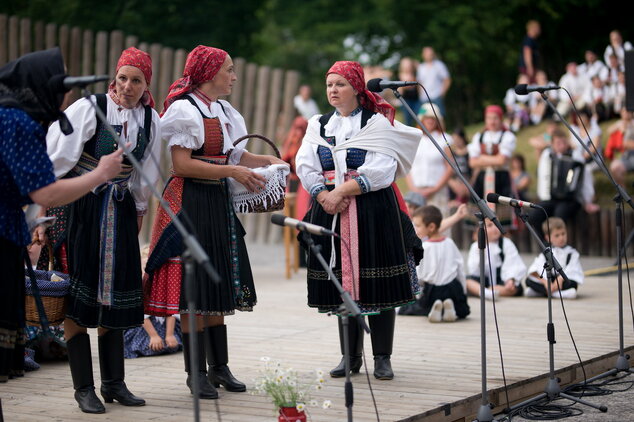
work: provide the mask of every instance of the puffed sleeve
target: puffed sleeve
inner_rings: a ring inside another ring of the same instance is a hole
[[[204,126],[202,117],[193,105],[187,101],[183,100],[179,100],[172,104],[161,118],[162,137],[167,143],[168,147],[177,146],[194,150],[198,149],[204,144]]]
[[[570,247],[568,251],[571,255],[570,261],[566,265],[565,261],[559,263],[564,266],[564,270],[567,276],[571,281],[575,281],[579,284],[583,284],[584,280],[584,273],[582,267],[580,263],[580,256],[578,251],[571,247]]]
[[[521,282],[526,276],[527,269],[514,243],[509,239],[505,238],[503,242],[504,253],[505,259],[501,269],[501,279],[504,281],[508,280],[512,278],[517,283]]]
[[[397,166],[397,162],[394,158],[384,154],[368,151],[366,155],[364,164],[358,168],[359,176],[353,178],[358,182],[362,192],[363,193],[380,190],[389,186],[394,182]]]
[[[510,131],[506,131],[503,135],[499,148],[500,154],[510,158],[515,150],[516,146],[516,138],[514,134]]]
[[[307,142],[303,142],[296,155],[296,172],[305,190],[308,191],[313,198],[320,192],[326,189],[325,183],[325,179],[322,173],[323,172],[317,151],[318,146]]]
[[[67,174],[78,162],[83,150],[85,143],[94,135],[97,124],[97,120],[95,110],[88,99],[82,98],[74,103],[65,110],[66,115],[70,121],[73,127],[73,131],[70,135],[65,135],[60,131],[59,122],[53,123],[49,128],[46,136],[47,152],[50,158],[53,163],[55,176],[59,178]],[[94,96],[89,100],[95,102]]]
[[[477,242],[473,242],[469,250],[467,261],[467,277],[473,276],[480,277],[479,266],[479,253],[478,246]]]
[[[544,268],[545,258],[544,256],[541,252],[533,261],[531,265],[529,267],[527,271],[527,274],[536,273],[541,275]]]
[[[148,205],[148,201],[152,194],[152,187],[155,186],[160,176],[160,171],[158,166],[160,165],[160,156],[162,145],[161,121],[157,112],[152,109],[152,121],[150,131],[150,142],[144,153],[144,155],[141,161],[142,173],[148,178],[147,182],[138,171],[134,171],[130,180],[130,189],[135,201],[137,213],[139,215],[144,215],[147,211]]]
[[[472,138],[471,142],[467,145],[467,148],[470,159],[471,158],[479,157],[481,155],[481,151],[479,139],[480,137],[480,133],[476,133]]]

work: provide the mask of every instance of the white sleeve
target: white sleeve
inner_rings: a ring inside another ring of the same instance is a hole
[[[535,272],[541,275],[544,268],[545,258],[544,256],[541,252],[533,261],[527,271],[527,274],[531,274],[531,273]]]
[[[397,163],[394,158],[384,154],[368,151],[366,155],[364,164],[358,168],[361,189],[363,193],[381,190],[391,185],[394,181],[397,168]]]
[[[510,131],[505,131],[499,146],[499,150],[501,154],[505,156],[510,158],[515,150],[516,146],[516,138],[514,134]]]
[[[551,150],[550,148],[546,148],[542,153],[539,160],[538,164],[537,173],[537,195],[540,201],[545,201],[550,200],[551,171],[551,158],[550,154]]]
[[[318,146],[304,141],[300,147],[296,155],[296,172],[305,190],[314,196],[321,190],[325,189],[325,179],[322,173],[323,172],[317,151]]]
[[[67,174],[77,163],[84,149],[84,145],[95,133],[97,124],[97,120],[94,108],[87,99],[83,98],[74,103],[65,110],[65,113],[73,127],[73,131],[70,135],[65,135],[61,132],[58,120],[49,127],[46,138],[47,148],[47,152],[54,166],[55,177],[59,178]],[[93,96],[91,100],[96,101]]]
[[[160,176],[160,169],[159,169],[162,144],[160,118],[156,111],[152,108],[152,119],[150,131],[150,139],[141,162],[142,172],[149,180],[149,184],[141,176],[137,170],[133,171],[130,181],[130,190],[135,201],[137,213],[142,216],[146,213],[148,206],[148,201],[152,194],[151,189],[155,185]]]
[[[526,276],[527,270],[526,266],[521,258],[517,249],[513,242],[509,238],[504,238],[503,243],[504,253],[505,259],[501,269],[501,279],[505,281],[510,279],[514,279],[516,283],[523,281]]]
[[[467,261],[467,277],[473,276],[480,277],[479,266],[479,253],[478,246],[477,242],[473,242],[469,250]]]
[[[456,278],[459,280],[463,287],[464,292],[466,293],[466,278],[464,268],[464,260],[462,254],[453,241],[451,243],[455,258],[453,265],[456,267],[457,271]]]
[[[569,279],[578,283],[579,284],[583,284],[584,280],[584,273],[582,267],[580,263],[580,255],[578,251],[573,248],[570,248],[569,253],[571,253],[571,258],[568,264],[566,266],[566,262],[559,262],[564,267],[564,271]]]
[[[177,146],[193,150],[199,149],[204,143],[204,126],[202,117],[197,109],[192,104],[185,100],[180,100],[174,102],[163,115],[161,119],[162,137],[166,140],[168,147]]]
[[[479,141],[478,141],[480,137],[480,132],[478,132],[472,137],[471,141],[468,145],[467,148],[470,159],[471,158],[479,157],[481,154],[481,150]]]
[[[443,80],[449,78],[450,76],[450,74],[446,65],[442,61],[438,61],[440,70],[440,74]]]
[[[604,61],[605,63],[609,63],[609,58],[613,51],[612,47],[609,43],[604,52]]]
[[[515,104],[516,100],[516,98],[514,92],[512,88],[511,88],[507,90],[503,101],[504,103],[507,107],[511,107]]]

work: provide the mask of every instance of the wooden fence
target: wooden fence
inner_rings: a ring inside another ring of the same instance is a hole
[[[123,49],[134,46],[151,54],[153,75],[150,89],[157,102],[159,112],[171,82],[182,75],[187,53],[184,49],[175,49],[156,43],[139,42],[138,37],[116,30],[111,32],[86,30],[76,27],[51,23],[46,24],[40,21],[33,23],[30,19],[0,14],[0,66],[26,53],[59,46],[65,59],[68,75],[112,74],[119,56]],[[238,81],[228,99],[243,116],[250,133],[262,134],[279,144],[290,127],[295,114],[293,99],[299,85],[299,73],[293,70],[285,70],[249,63],[239,57],[234,59]],[[270,225],[269,214],[240,216],[250,239],[265,242],[281,240],[281,228]],[[154,200],[142,232],[142,238],[147,242],[156,205]],[[247,146],[254,153],[270,153],[263,143]],[[169,161],[164,148],[161,160],[164,176],[169,172]],[[93,92],[105,92],[107,86],[105,82],[93,85]],[[76,89],[71,98],[71,102],[80,97]]]

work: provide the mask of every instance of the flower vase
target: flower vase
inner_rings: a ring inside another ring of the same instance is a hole
[[[299,411],[294,407],[280,407],[279,410],[278,422],[306,422],[307,420],[306,415],[303,411]]]

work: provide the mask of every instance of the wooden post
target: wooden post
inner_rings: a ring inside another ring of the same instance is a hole
[[[45,49],[45,44],[44,40],[45,36],[45,29],[43,21],[37,21],[34,26],[34,36],[33,51],[39,51]]]
[[[297,113],[295,110],[293,100],[297,92],[299,85],[299,72],[290,70],[285,72],[282,113],[279,124],[278,131],[278,138],[283,139],[289,131],[293,120]]]
[[[52,48],[58,45],[57,40],[57,25],[53,23],[50,23],[46,25],[45,30],[45,48],[47,49]]]
[[[82,50],[82,60],[81,71],[82,75],[89,75],[93,74],[94,64],[93,54],[94,52],[94,41],[93,32],[90,30],[83,31]]]
[[[158,79],[158,90],[152,94],[156,95],[155,100],[158,98],[159,103],[167,96],[168,90],[172,82],[173,72],[173,65],[174,53],[173,49],[167,47],[163,47],[161,53],[159,70],[158,74],[154,75],[152,79]],[[162,104],[157,104],[158,109],[162,109]]]
[[[271,74],[270,85],[271,88],[268,97],[268,105],[266,126],[265,135],[266,136],[277,144],[279,144],[276,131],[282,108],[282,89],[283,69],[274,69]]]
[[[243,80],[245,73],[246,62],[243,58],[239,58],[234,59],[234,67],[236,74],[237,80],[233,87],[233,90],[229,98],[229,100],[232,105],[236,110],[241,111],[243,91],[245,81]]]
[[[253,110],[255,86],[257,71],[257,65],[249,62],[246,66],[244,79],[242,107],[240,111],[245,120],[247,131],[253,132],[252,123],[253,125]]]
[[[116,76],[114,73],[118,60],[123,50],[123,32],[119,30],[115,30],[110,33],[109,42],[108,66],[107,70],[111,75],[112,79]]]
[[[31,22],[29,18],[24,18],[20,20],[20,53],[19,51],[20,56],[28,53],[32,51],[31,28]]]
[[[8,31],[8,17],[4,14],[0,14],[0,34],[3,34],[0,37],[0,67],[7,63],[8,56],[7,43],[8,35],[7,37]]]
[[[187,51],[183,49],[179,49],[175,51],[172,73],[169,83],[171,85],[172,82],[181,77],[184,71],[185,62],[186,62]]]
[[[10,16],[8,24],[8,61],[16,60],[19,56],[19,33],[19,21],[17,16]]]
[[[147,42],[143,42],[139,43],[138,49],[149,53],[149,46]]]
[[[108,74],[108,33],[104,31],[99,31],[96,36],[95,55],[95,65],[94,72],[99,75],[104,74]],[[101,82],[95,85],[95,92],[100,93],[105,92],[107,84],[106,82]],[[113,78],[114,78],[114,75],[109,75]]]
[[[152,59],[152,71],[153,77],[150,86],[150,91],[153,93],[157,93],[159,90],[158,84],[160,79],[153,75],[159,75],[160,71],[161,59],[161,48],[162,48],[161,44],[154,43],[150,46],[149,53]]]
[[[136,47],[138,43],[138,37],[134,35],[127,35],[124,42],[124,49],[126,49],[130,47]]]
[[[63,25],[59,27],[59,40],[58,44],[61,50],[65,63],[68,68],[70,61],[69,50],[69,46],[70,30],[68,25]]]

